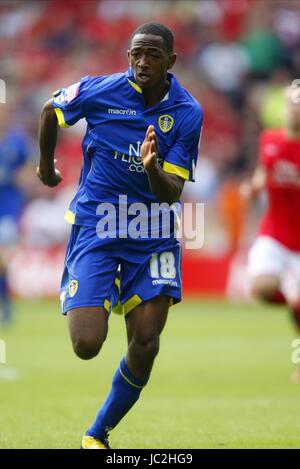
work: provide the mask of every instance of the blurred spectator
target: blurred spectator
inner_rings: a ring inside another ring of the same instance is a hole
[[[274,70],[270,76],[269,80],[268,85],[263,96],[262,97],[260,109],[260,117],[263,128],[271,128],[282,127],[284,120],[284,86],[288,81],[290,77],[286,69],[282,68],[279,68]],[[290,82],[293,80],[290,78]]]
[[[28,138],[17,128],[10,125],[10,115],[8,107],[5,103],[0,106],[0,323],[6,324],[10,322],[11,318],[11,306],[7,282],[7,265],[8,259],[7,252],[10,246],[17,241],[19,229],[19,220],[25,205],[26,196],[21,185],[22,178],[21,173],[29,158],[29,153]]]
[[[53,91],[66,84],[66,77],[71,85],[83,76],[107,74],[127,69],[128,64],[124,58],[130,35],[138,24],[148,21],[163,21],[175,31],[175,47],[179,53],[175,71],[181,81],[201,103],[205,111],[202,144],[203,159],[197,169],[199,184],[186,184],[185,197],[189,200],[204,201],[209,205],[211,217],[219,218],[211,225],[223,228],[218,233],[216,244],[220,244],[220,236],[231,240],[230,247],[238,245],[242,209],[235,197],[234,185],[242,171],[251,173],[257,159],[257,138],[262,127],[275,127],[281,125],[282,109],[281,104],[282,88],[300,74],[300,2],[289,0],[164,0],[159,2],[131,0],[83,0],[2,1],[0,6],[0,78],[6,81],[12,121],[17,123],[29,141],[36,138],[40,107]],[[51,195],[32,181],[32,174],[22,173],[21,183],[30,193],[30,202],[22,218],[27,242],[62,243],[66,234],[63,218],[60,225],[57,219],[55,228],[45,222],[46,216],[39,219],[37,212],[43,207],[43,213],[61,213],[66,196],[74,190],[81,164],[80,140],[85,124],[81,123],[73,128],[60,133],[57,156],[64,178],[63,185]],[[24,204],[24,191],[19,189],[20,177],[14,187],[16,198],[10,198],[7,186],[0,203],[4,207],[8,205],[20,215]],[[25,153],[25,143],[20,144],[23,137],[11,127],[7,130],[14,142],[14,147]],[[0,171],[4,163],[0,161]]]
[[[236,93],[241,89],[242,81],[249,69],[249,58],[244,47],[238,43],[229,41],[225,38],[220,38],[219,40],[208,45],[200,52],[198,63],[199,66],[206,75],[211,85],[219,91],[229,94]]]

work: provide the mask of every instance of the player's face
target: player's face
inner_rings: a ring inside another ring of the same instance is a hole
[[[153,88],[157,85],[165,82],[168,69],[172,68],[176,60],[176,54],[171,54],[165,49],[164,45],[163,38],[159,36],[148,34],[138,34],[133,37],[130,50],[128,52],[128,57],[129,63],[133,71],[136,82],[142,89],[149,89]]]

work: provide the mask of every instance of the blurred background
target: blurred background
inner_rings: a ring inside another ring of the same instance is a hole
[[[160,448],[299,447],[299,388],[290,384],[292,330],[282,309],[252,304],[249,299],[245,267],[247,252],[254,238],[265,203],[264,196],[254,205],[246,206],[239,193],[240,182],[250,176],[257,162],[258,139],[262,128],[282,126],[283,88],[300,75],[300,2],[296,0],[97,0],[0,0],[0,79],[6,82],[6,104],[0,103],[0,314],[0,346],[6,345],[6,364],[0,363],[0,448],[78,448],[81,437],[110,386],[111,377],[127,345],[123,322],[111,315],[109,338],[99,358],[84,364],[74,356],[67,336],[66,323],[60,316],[58,293],[69,227],[62,217],[75,192],[81,165],[81,140],[86,128],[83,121],[60,132],[56,155],[64,180],[55,190],[44,187],[34,174],[38,160],[37,131],[41,107],[54,91],[78,81],[82,76],[108,74],[127,70],[126,53],[131,32],[142,22],[160,21],[174,30],[178,60],[174,71],[181,82],[200,102],[204,110],[204,125],[196,182],[185,184],[184,201],[205,203],[205,240],[202,249],[186,251],[183,257],[184,301],[171,310],[151,384],[144,392],[145,398],[113,432],[111,445],[121,448]],[[14,301],[12,327],[3,327],[11,320],[10,294]]]
[[[76,189],[81,163],[81,140],[85,130],[84,121],[65,131],[61,131],[57,151],[58,166],[63,173],[64,181],[56,190],[49,190],[41,185],[31,170],[38,160],[37,129],[41,107],[55,89],[77,82],[82,76],[108,74],[128,69],[126,54],[130,35],[139,24],[151,20],[166,23],[174,32],[178,58],[175,73],[184,86],[200,101],[205,112],[204,128],[195,184],[187,183],[184,196],[185,201],[205,202],[205,243],[200,250],[185,253],[184,261],[185,293],[226,294],[234,298],[247,295],[237,280],[244,271],[246,251],[255,234],[260,207],[246,207],[239,194],[239,183],[252,172],[257,160],[257,145],[259,133],[264,127],[279,127],[282,123],[282,88],[300,74],[300,3],[296,0],[210,0],[188,1],[82,0],[6,1],[0,1],[0,76],[7,84],[7,103],[0,105],[0,225],[2,244],[9,248],[9,270],[10,288],[15,295],[30,297],[56,295],[65,244],[69,229],[63,218],[64,212]]]

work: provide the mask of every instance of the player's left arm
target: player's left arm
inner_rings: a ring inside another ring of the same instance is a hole
[[[52,100],[48,100],[43,107],[40,120],[39,131],[40,161],[36,171],[37,175],[43,184],[53,188],[63,180],[60,172],[55,166],[56,160],[54,156],[56,146],[58,130],[58,122],[55,110],[52,104]]]
[[[171,204],[179,200],[183,189],[185,180],[179,176],[165,172],[158,162],[158,144],[154,126],[150,125],[147,130],[145,138],[141,148],[141,156],[144,167],[148,177],[151,190],[160,201]]]
[[[158,146],[158,142],[154,126],[150,125],[147,130],[145,139],[142,145],[141,152],[142,161],[148,177],[151,190],[159,200],[171,204],[179,200],[186,180],[191,181],[195,181],[195,171],[199,150],[199,143],[201,139],[202,126],[203,122],[203,112],[200,105],[194,101],[193,106],[187,106],[184,112],[181,113],[175,132],[176,139],[164,158],[163,166],[159,165],[158,158],[159,151]]]

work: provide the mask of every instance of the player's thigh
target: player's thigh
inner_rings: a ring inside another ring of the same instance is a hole
[[[83,307],[70,310],[67,314],[68,324],[70,335],[75,352],[82,352],[82,354],[93,351],[95,355],[100,349],[106,337],[108,329],[108,312],[102,307]]]
[[[125,316],[128,344],[129,344],[133,341],[143,344],[148,344],[147,343],[157,339],[163,330],[167,320],[170,301],[169,297],[162,295],[153,298],[145,302],[140,304],[134,308]]]
[[[252,289],[262,289],[264,288],[272,290],[276,289],[280,284],[287,267],[288,261],[288,252],[281,244],[269,237],[262,236],[257,238],[257,239],[249,251],[248,260],[248,272]]]
[[[270,295],[274,293],[279,290],[281,283],[281,278],[275,275],[257,275],[251,279],[251,290],[252,294],[259,296],[266,296]]]
[[[62,311],[64,315],[67,315],[69,328],[74,348],[79,349],[81,344],[83,350],[89,344],[94,347],[96,343],[101,346],[107,334],[107,321],[110,308],[111,297],[118,266],[118,260],[114,258],[113,254],[110,250],[104,249],[99,240],[94,229],[83,227],[73,227],[68,246],[64,271],[61,284],[61,295]]]

